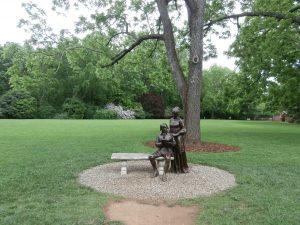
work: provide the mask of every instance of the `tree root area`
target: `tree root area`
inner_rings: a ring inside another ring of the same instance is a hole
[[[185,144],[185,148],[187,152],[210,152],[214,153],[223,152],[235,152],[240,150],[240,147],[216,143],[206,142],[200,142],[202,143],[194,144]],[[155,148],[155,142],[153,141],[149,141],[145,143],[145,146],[153,148]]]

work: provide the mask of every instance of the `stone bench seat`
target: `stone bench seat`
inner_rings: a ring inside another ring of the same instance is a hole
[[[144,153],[112,153],[111,159],[117,161],[122,161],[121,171],[121,175],[126,175],[127,173],[127,161],[145,160],[149,160],[149,158],[150,154]],[[163,169],[164,163],[164,159],[163,157],[160,157],[156,158],[158,166],[159,175],[163,175],[164,167]],[[172,160],[175,158],[171,157],[171,161]],[[150,162],[149,163],[150,165]]]

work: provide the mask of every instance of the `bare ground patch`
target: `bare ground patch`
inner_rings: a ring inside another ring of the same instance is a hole
[[[127,201],[115,202],[111,202],[106,206],[105,210],[105,214],[108,221],[120,221],[126,225],[149,225],[153,224],[158,225],[194,225],[199,211],[196,206],[189,207],[185,207],[177,205],[171,207],[164,204],[154,205],[139,202],[131,200],[125,200]]]

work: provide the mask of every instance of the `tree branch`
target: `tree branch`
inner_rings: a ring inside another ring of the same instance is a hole
[[[288,11],[291,13],[292,13],[300,9],[300,4],[298,4],[296,5]]]
[[[212,20],[204,25],[205,29],[209,29],[210,27],[216,23],[221,22],[221,21],[234,18],[235,19],[242,17],[248,17],[246,16],[253,17],[269,17],[274,18],[280,20],[284,20],[291,19],[293,24],[294,23],[300,26],[300,16],[289,15],[276,12],[245,12],[243,13],[230,15],[226,15]]]
[[[157,49],[159,39],[158,41],[158,38],[155,42],[154,48],[152,50],[149,56],[150,57],[152,57],[156,49]]]
[[[84,49],[89,51],[94,52],[101,54],[102,54],[104,53],[100,51],[95,49],[96,48],[92,48],[83,46],[73,46],[75,47],[70,47],[65,49],[65,52],[70,51],[76,49]]]
[[[171,20],[169,16],[168,9],[168,2],[164,0],[156,0],[160,16],[164,31],[164,41],[166,49],[167,56],[171,67],[172,73],[173,76],[178,90],[179,91],[182,102],[186,102],[187,85],[184,76],[182,68],[180,64],[178,56],[176,50],[176,45]]]
[[[133,34],[126,31],[121,31],[123,32],[119,32],[111,36],[107,43],[106,44],[107,47],[113,39],[118,36],[122,34],[125,34],[129,36],[134,37],[134,35]]]
[[[113,57],[111,62],[100,67],[104,68],[112,66],[122,59],[122,58],[130,52],[136,47],[138,46],[144,41],[153,39],[158,40],[164,40],[163,35],[157,34],[150,34],[152,35],[147,35],[139,37],[130,47],[123,50]]]

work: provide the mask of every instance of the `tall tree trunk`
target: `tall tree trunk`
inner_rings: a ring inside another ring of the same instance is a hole
[[[189,76],[187,82],[184,78],[182,69],[180,65],[175,46],[176,46],[171,22],[168,11],[168,0],[156,0],[164,30],[164,41],[169,62],[171,66],[173,76],[180,94],[184,108],[185,120],[187,131],[187,136],[186,141],[189,143],[196,143],[200,141],[200,96],[201,90],[202,70],[203,48],[203,23],[205,0],[185,0],[187,6],[189,17],[190,37],[191,41],[190,50]]]
[[[187,135],[186,139],[188,143],[196,143],[201,141],[200,130],[200,96],[201,92],[202,72],[203,50],[203,30],[204,20],[205,0],[186,0],[188,11],[191,43],[190,48],[190,52],[189,73],[187,87],[187,94],[185,108],[186,106],[186,117],[185,119],[187,131]]]

